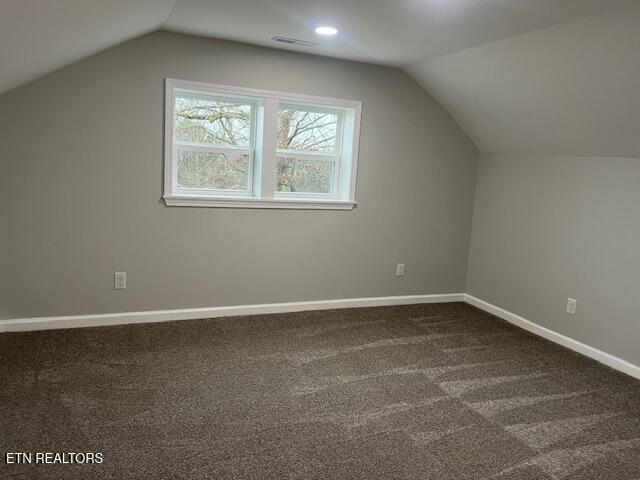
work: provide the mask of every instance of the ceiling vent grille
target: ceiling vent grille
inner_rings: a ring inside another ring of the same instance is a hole
[[[309,47],[314,47],[319,45],[318,43],[297,39],[288,37],[276,36],[270,40],[285,44]]]

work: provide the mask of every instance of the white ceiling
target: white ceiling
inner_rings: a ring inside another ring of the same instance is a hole
[[[178,0],[164,28],[175,31],[235,40],[278,48],[287,48],[270,40],[275,35],[320,42],[320,46],[308,48],[288,47],[306,52],[401,67],[443,54],[450,53],[498,39],[586,16],[609,9],[631,4],[638,0],[215,0]],[[341,33],[332,39],[316,35],[313,30],[317,25],[334,25]]]
[[[639,49],[640,21],[640,0],[55,0],[0,0],[0,93],[111,46],[159,28],[317,54],[403,67],[448,108],[482,151],[532,151],[591,155],[640,157],[639,137],[640,107],[637,87],[640,83]],[[290,47],[270,41],[273,36],[287,36],[320,43],[317,47]],[[335,37],[319,37],[312,30],[320,24],[334,25],[341,32]]]
[[[56,69],[131,38],[160,28],[173,8],[176,0],[0,0],[0,94]]]
[[[640,158],[640,4],[491,43],[414,65],[407,70],[443,104],[472,138],[481,151],[508,152],[523,152],[591,156]]]

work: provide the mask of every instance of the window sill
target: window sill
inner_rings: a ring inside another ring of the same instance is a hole
[[[164,200],[167,206],[200,207],[208,207],[217,208],[221,207],[234,208],[288,209],[339,210],[351,210],[358,205],[355,201],[345,200],[292,199],[263,199],[251,197],[215,197],[176,195],[164,195]]]

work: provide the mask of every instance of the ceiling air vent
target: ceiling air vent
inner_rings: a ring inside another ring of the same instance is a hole
[[[309,47],[314,47],[320,45],[317,43],[303,40],[280,36],[276,36],[270,40],[285,44]]]

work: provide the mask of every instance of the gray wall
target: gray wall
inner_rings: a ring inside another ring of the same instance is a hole
[[[3,277],[11,279],[0,314],[7,318],[181,308],[370,296],[464,292],[477,162],[477,149],[445,110],[400,70],[157,31],[89,58],[0,97],[0,163],[9,183],[1,194],[11,207],[4,233],[8,258]],[[351,212],[188,208],[166,207],[161,201],[162,169],[163,79],[168,77],[360,100],[364,103],[357,192],[358,208]],[[113,271],[128,271],[129,289],[113,291]],[[394,275],[396,262],[407,263],[407,277],[397,280]]]
[[[10,199],[4,195],[10,186],[8,176],[3,171],[0,175],[0,272],[6,273],[0,276],[0,319],[8,318],[9,306],[9,286],[11,282],[7,274],[9,272],[8,263],[10,255],[8,237],[10,233],[9,218],[9,213],[11,208]],[[0,156],[0,168],[8,168],[2,156]],[[2,112],[0,109],[0,125],[2,122]],[[2,141],[2,134],[0,129],[0,141]]]
[[[481,154],[480,158],[467,287],[467,293],[520,315],[534,322],[633,363],[640,364],[640,227],[640,159],[623,159]],[[567,297],[578,299],[577,316],[565,314]]]

